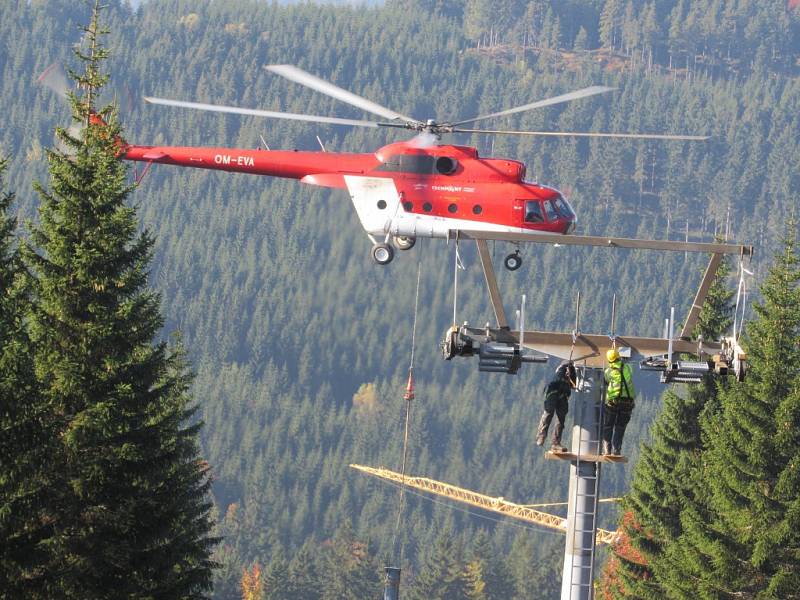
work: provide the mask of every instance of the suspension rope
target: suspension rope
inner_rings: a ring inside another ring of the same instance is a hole
[[[411,352],[407,385],[404,395],[405,405],[405,419],[401,471],[401,477],[403,484],[399,491],[398,513],[392,543],[393,551],[396,551],[397,565],[401,565],[403,557],[403,548],[402,543],[397,547],[397,539],[404,512],[405,488],[405,476],[407,459],[411,405],[414,398],[413,376],[416,334],[421,273],[421,260],[418,265],[412,333]]]

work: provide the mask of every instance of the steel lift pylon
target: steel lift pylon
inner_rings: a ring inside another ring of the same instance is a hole
[[[562,599],[573,599],[592,598],[593,589],[597,525],[596,521],[599,495],[602,456],[600,454],[600,426],[604,392],[604,381],[602,369],[597,368],[583,370],[574,402],[575,411],[571,448],[575,454],[571,458],[568,501],[567,530],[562,577]]]
[[[603,370],[607,350],[616,347],[625,358],[639,358],[642,369],[660,371],[662,383],[699,381],[704,373],[733,374],[739,379],[744,378],[746,355],[733,337],[718,342],[689,339],[724,254],[738,255],[741,259],[752,256],[752,247],[743,245],[579,236],[524,235],[455,230],[450,237],[457,241],[470,239],[476,241],[489,295],[495,314],[497,326],[480,328],[453,325],[446,333],[441,345],[444,358],[448,360],[456,356],[480,356],[479,368],[484,371],[516,373],[525,362],[544,362],[548,356],[574,361],[580,372],[578,389],[575,395],[571,453],[547,453],[546,458],[568,461],[570,466],[567,530],[562,578],[561,600],[592,600],[597,529],[596,521],[602,463],[627,461],[623,458],[600,455],[602,412],[605,389]],[[524,330],[524,300],[521,312],[518,332],[511,330],[508,324],[486,240],[670,251],[711,253],[711,258],[680,334],[674,335],[674,311],[669,320],[663,338],[617,336],[614,332],[615,315],[612,310],[612,334],[583,334],[578,327],[579,299],[576,311],[576,325],[572,333]],[[685,361],[674,358],[683,354],[697,355],[698,361]]]

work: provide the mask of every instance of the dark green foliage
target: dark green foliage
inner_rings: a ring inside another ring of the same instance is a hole
[[[469,550],[464,570],[464,577],[466,581],[466,598],[473,600],[499,600],[512,598],[515,592],[515,585],[506,561],[493,546],[489,537],[485,531],[481,529],[475,537]]]
[[[797,508],[800,501],[797,461],[800,456],[800,439],[797,432],[800,425],[800,350],[797,343],[800,332],[800,262],[797,251],[796,224],[790,220],[783,246],[760,289],[763,300],[755,305],[755,319],[748,325],[746,347],[751,368],[744,384],[728,386],[721,394],[719,412],[711,418],[706,431],[708,481],[711,492],[709,505],[713,512],[713,521],[695,523],[698,534],[713,539],[714,543],[696,550],[715,558],[703,576],[709,598],[733,592],[767,598],[797,598],[800,580],[800,539],[797,527]]]
[[[151,95],[364,119],[362,112],[269,74],[262,64],[292,63],[397,110],[422,118],[468,118],[592,84],[617,86],[615,93],[495,122],[506,128],[707,133],[714,137],[704,144],[461,137],[453,141],[477,146],[481,154],[517,158],[528,164],[528,177],[563,189],[579,213],[581,233],[683,239],[688,221],[690,239],[709,241],[729,228],[731,239],[756,244],[755,271],[760,271],[776,241],[772,234],[793,205],[800,180],[800,89],[792,66],[797,60],[796,12],[765,20],[780,3],[737,3],[735,35],[718,36],[718,11],[706,0],[622,2],[621,44],[598,51],[604,0],[538,0],[503,4],[504,15],[470,37],[464,34],[465,2],[400,1],[369,9],[255,1],[148,0],[136,14],[112,1],[110,10],[113,86],[131,143],[256,147],[261,133],[272,148],[318,149],[317,134],[329,150],[366,151],[408,136],[143,106],[137,98]],[[375,267],[346,195],[286,181],[155,165],[130,198],[155,239],[149,283],[163,294],[166,330],[180,328],[198,375],[193,388],[203,412],[202,449],[214,468],[214,500],[221,515],[218,598],[239,598],[242,568],[284,554],[292,572],[316,586],[329,542],[344,519],[352,519],[355,538],[375,556],[389,555],[397,508],[396,490],[348,470],[349,461],[399,468],[402,432],[402,391],[408,356],[417,258],[424,263],[417,354],[417,387],[408,470],[522,503],[566,499],[566,472],[531,447],[546,369],[533,366],[514,378],[479,376],[471,361],[441,362],[436,343],[452,319],[452,246],[424,239],[384,270]],[[517,275],[498,274],[508,305],[527,292],[528,321],[535,327],[571,330],[575,292],[583,292],[582,330],[607,331],[612,293],[618,293],[620,334],[658,335],[670,305],[685,315],[706,258],[691,255],[533,247]],[[24,216],[34,212],[30,181],[47,177],[41,149],[52,142],[51,128],[68,115],[51,93],[35,86],[35,76],[53,61],[63,62],[78,35],[73,24],[87,21],[85,6],[66,0],[0,2],[0,40],[12,40],[0,54],[4,116],[0,144],[14,153],[7,173]],[[486,529],[498,556],[507,559],[518,599],[559,597],[563,540],[558,534],[501,525],[410,496],[402,529],[404,595],[421,571],[421,561],[448,524],[466,550],[480,529]],[[656,409],[657,384],[637,373],[637,389],[644,389],[629,429],[631,464],[604,470],[603,493],[614,497],[626,491],[637,448]],[[467,269],[460,277],[458,318],[481,324],[492,319],[474,249],[461,245]],[[377,401],[369,408],[354,405],[353,396],[364,383],[375,383]],[[788,35],[760,39],[758,30],[787,21]],[[587,53],[559,52],[576,41],[583,27]],[[612,527],[615,509],[604,506],[600,525]],[[380,573],[369,574],[370,594],[380,587]],[[761,44],[761,73],[751,67]],[[755,33],[744,31],[751,16]],[[495,258],[508,251],[498,243]]]
[[[462,550],[458,545],[449,531],[443,531],[438,537],[434,545],[428,552],[422,563],[419,575],[415,580],[409,597],[413,600],[454,600],[468,597],[468,580],[462,566]]]
[[[290,600],[301,596],[292,589],[292,582],[289,573],[289,566],[285,558],[279,552],[271,561],[266,571],[265,580],[266,599],[271,600]]]
[[[705,482],[696,475],[702,468],[701,414],[708,419],[716,406],[716,381],[709,375],[703,384],[691,385],[685,392],[671,389],[663,394],[661,409],[650,430],[650,441],[642,445],[640,458],[634,470],[630,490],[622,502],[621,511],[625,516],[620,526],[628,540],[615,551],[615,572],[606,576],[615,579],[613,597],[624,598],[660,599],[683,583],[673,558],[667,556],[682,533],[681,513],[689,507],[701,510],[706,495]],[[730,271],[727,261],[722,262],[707,297],[694,332],[706,339],[718,339],[729,332],[733,310],[728,279]]]
[[[382,588],[378,568],[372,549],[365,543],[356,538],[348,521],[336,533],[326,548],[318,575],[318,582],[322,591],[321,600],[359,600],[363,598],[378,597]]]
[[[309,600],[320,600],[322,596],[322,580],[320,576],[320,571],[317,565],[318,561],[312,549],[312,542],[306,542],[294,556],[289,565],[289,583],[290,587],[289,594],[291,598],[303,598]]]
[[[145,287],[153,240],[147,232],[137,233],[136,211],[124,203],[132,188],[126,183],[127,169],[117,156],[119,128],[109,107],[99,113],[109,124],[90,122],[90,110],[107,77],[100,70],[107,53],[99,44],[101,31],[96,8],[83,45],[75,52],[84,70],[75,76],[85,92],[71,97],[74,120],[86,127],[76,137],[60,129],[59,135],[69,152],[49,151],[51,188],[39,186],[41,222],[32,231],[33,246],[25,254],[31,270],[34,299],[31,318],[36,374],[53,423],[54,449],[48,460],[51,490],[46,502],[52,529],[46,542],[48,561],[44,566],[53,578],[52,598],[185,598],[201,596],[211,585],[208,467],[199,458],[196,440],[199,429],[189,397],[191,378],[179,344],[171,352],[163,342],[152,342],[162,327],[158,295]]]
[[[51,575],[43,567],[46,562],[46,553],[42,544],[51,534],[50,512],[44,507],[49,485],[49,452],[52,442],[50,422],[41,400],[34,372],[31,343],[26,326],[26,316],[29,311],[29,295],[15,239],[17,222],[11,213],[14,196],[2,187],[8,160],[0,159],[0,458],[2,466],[0,470],[0,598],[46,598]]]
[[[629,528],[632,544],[646,560],[620,563],[619,574],[625,594],[620,597],[717,598],[731,597],[784,598],[797,597],[799,543],[792,514],[798,501],[796,460],[800,451],[800,441],[796,433],[800,404],[797,336],[800,332],[800,271],[796,248],[796,225],[790,220],[787,239],[761,287],[763,301],[755,305],[756,318],[748,325],[747,335],[750,369],[745,383],[692,388],[687,408],[705,400],[705,407],[697,419],[700,429],[689,448],[672,456],[674,467],[662,465],[660,478],[644,477],[658,472],[652,453],[643,452],[643,460],[637,467],[632,492],[626,502],[641,529]],[[655,442],[677,438],[657,429],[674,412],[675,400],[670,400],[656,423]],[[643,573],[640,563],[647,562]]]

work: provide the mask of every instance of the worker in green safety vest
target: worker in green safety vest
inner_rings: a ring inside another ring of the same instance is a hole
[[[631,367],[627,363],[623,363],[617,350],[613,348],[607,351],[606,356],[609,364],[604,373],[606,388],[604,411],[602,443],[602,453],[606,455],[621,455],[621,447],[626,426],[630,420],[634,405],[635,390],[633,385]]]

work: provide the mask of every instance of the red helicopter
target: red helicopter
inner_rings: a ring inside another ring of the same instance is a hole
[[[464,125],[613,91],[610,87],[594,86],[498,112],[452,122],[423,121],[401,114],[347,91],[291,65],[271,65],[264,68],[276,74],[386,119],[382,121],[358,120],[242,108],[148,97],[148,103],[226,113],[375,128],[382,127],[402,128],[417,132],[417,136],[407,141],[389,144],[372,153],[345,153],[318,151],[283,151],[206,147],[152,146],[124,144],[122,155],[126,160],[228,171],[297,179],[306,184],[346,189],[349,193],[361,223],[372,243],[372,257],[378,264],[389,264],[395,255],[392,243],[403,251],[413,248],[417,237],[450,238],[454,232],[465,230],[511,234],[549,233],[568,234],[575,230],[577,218],[567,199],[555,188],[525,180],[526,166],[517,160],[479,157],[476,147],[440,144],[442,134],[462,133],[633,138],[638,139],[701,140],[701,136],[521,131],[463,128]],[[518,251],[507,256],[503,264],[510,270],[518,269],[522,262]],[[51,87],[44,73],[40,80]]]

